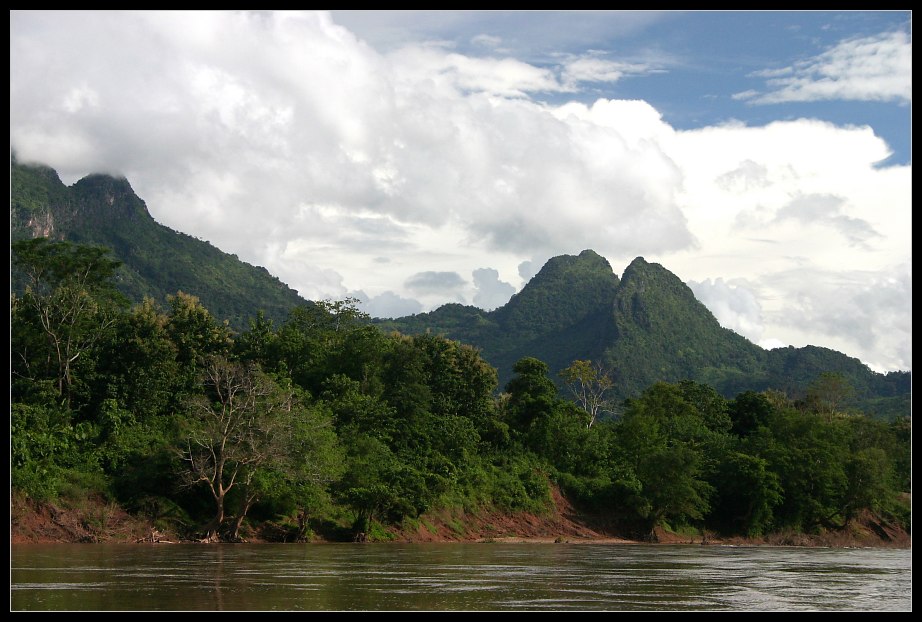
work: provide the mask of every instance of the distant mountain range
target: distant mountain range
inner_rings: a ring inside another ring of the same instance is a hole
[[[681,280],[662,266],[636,257],[619,280],[606,259],[589,249],[576,256],[563,255],[549,260],[537,275],[504,306],[489,312],[470,306],[450,303],[428,313],[390,320],[372,320],[379,328],[409,334],[431,332],[479,347],[484,358],[498,369],[501,388],[511,377],[513,363],[527,355],[546,362],[553,376],[577,359],[592,360],[610,369],[619,399],[634,396],[654,382],[688,379],[711,385],[729,398],[747,390],[778,389],[796,398],[825,371],[842,374],[855,389],[855,407],[886,419],[911,413],[911,372],[875,373],[857,359],[829,349],[813,346],[765,350],[721,325]],[[118,287],[134,302],[148,295],[163,304],[167,295],[182,291],[196,296],[215,317],[228,320],[233,329],[244,330],[259,311],[280,324],[294,306],[311,304],[263,268],[253,266],[204,242],[156,223],[125,179],[92,174],[68,188],[49,167],[21,164],[13,157],[11,167],[11,241],[39,236],[109,247],[124,265],[118,275]]]

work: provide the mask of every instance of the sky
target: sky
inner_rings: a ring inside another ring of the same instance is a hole
[[[508,302],[550,258],[591,249],[605,257],[619,276],[636,256],[661,265],[684,281],[722,324],[765,348],[814,345],[838,350],[881,372],[911,369],[911,11],[350,11],[308,12],[156,11],[10,11],[10,146],[20,161],[51,165],[68,185],[93,172],[124,176],[158,222],[264,268],[310,300],[354,298],[373,317],[401,317],[455,302],[492,310]]]

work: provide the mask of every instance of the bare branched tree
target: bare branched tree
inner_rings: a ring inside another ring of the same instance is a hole
[[[236,538],[247,511],[257,499],[257,490],[251,483],[259,471],[281,455],[290,424],[292,395],[259,370],[257,365],[232,362],[218,356],[210,356],[203,363],[204,394],[189,401],[190,425],[179,453],[185,465],[184,475],[187,485],[204,485],[210,492],[215,505],[214,516],[205,528],[205,539],[216,540],[225,519],[227,494],[237,486],[241,490],[241,500],[231,537]]]
[[[601,364],[586,360],[575,360],[570,366],[560,372],[560,376],[573,396],[576,402],[588,415],[587,427],[591,427],[602,413],[611,411],[611,403],[608,394],[614,383],[609,373]]]

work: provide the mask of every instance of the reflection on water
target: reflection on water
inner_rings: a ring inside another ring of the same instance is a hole
[[[818,549],[673,545],[527,544],[443,544],[77,545],[21,545],[11,546],[11,610],[86,611],[296,610],[371,611],[645,610],[854,611],[911,611],[911,550],[867,549]]]

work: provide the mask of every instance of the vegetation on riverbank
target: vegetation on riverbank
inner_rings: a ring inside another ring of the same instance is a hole
[[[708,385],[689,381],[655,383],[635,398],[614,404],[604,398],[610,383],[603,367],[581,360],[553,373],[542,360],[523,356],[513,367],[514,377],[499,391],[496,370],[473,348],[437,335],[386,333],[371,325],[349,300],[297,307],[280,326],[260,315],[240,334],[215,319],[196,298],[177,292],[165,310],[150,300],[131,308],[111,284],[117,266],[102,249],[38,239],[14,243],[14,260],[30,281],[24,296],[11,296],[11,536],[28,540],[29,517],[47,516],[47,530],[61,529],[64,541],[111,541],[113,533],[127,532],[134,541],[165,539],[207,541],[417,540],[428,532],[459,541],[528,536],[568,539],[606,537],[637,541],[737,538],[753,541],[780,533],[792,541],[845,533],[870,520],[895,533],[910,529],[911,420],[885,422],[841,409],[849,388],[837,374],[820,374],[804,396],[748,391],[728,400]],[[572,391],[563,394],[552,379],[557,374]]]

